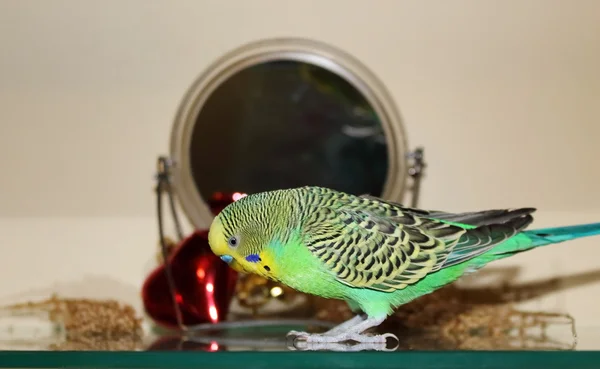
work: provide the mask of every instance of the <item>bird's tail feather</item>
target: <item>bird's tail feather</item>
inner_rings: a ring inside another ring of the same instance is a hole
[[[589,224],[575,225],[522,231],[511,240],[493,249],[490,253],[493,259],[501,259],[511,255],[530,250],[534,248],[590,236],[600,235],[600,223],[591,223]]]
[[[531,247],[535,247],[544,246],[549,244],[558,243],[584,237],[600,235],[600,223],[590,223],[590,224],[556,227],[532,230],[525,231],[522,233],[531,238],[532,242]]]
[[[447,284],[461,276],[475,272],[484,266],[491,262],[506,258],[514,255],[523,252],[539,247],[585,237],[600,235],[600,223],[585,224],[529,230],[524,230],[504,242],[497,244],[486,252],[468,260],[466,263],[449,263],[449,267],[455,267],[460,268],[464,266],[460,273],[454,273],[455,279],[445,279],[438,287]]]

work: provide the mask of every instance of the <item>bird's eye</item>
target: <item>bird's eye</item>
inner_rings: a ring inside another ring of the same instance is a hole
[[[230,247],[235,247],[237,246],[239,242],[237,237],[233,236],[228,239],[228,243]]]

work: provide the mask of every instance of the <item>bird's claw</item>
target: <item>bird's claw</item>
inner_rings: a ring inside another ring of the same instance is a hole
[[[286,336],[288,338],[292,337],[295,338],[300,337],[304,337],[310,335],[308,332],[299,331],[292,330],[288,332]]]

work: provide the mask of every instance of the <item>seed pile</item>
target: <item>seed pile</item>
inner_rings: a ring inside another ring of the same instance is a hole
[[[65,328],[64,341],[50,345],[49,350],[102,350],[106,351],[125,350],[135,350],[141,347],[143,334],[141,324],[142,319],[137,316],[133,307],[111,300],[77,299],[60,298],[54,295],[48,300],[11,305],[5,309],[21,313],[41,311],[47,313],[52,322],[59,323]]]

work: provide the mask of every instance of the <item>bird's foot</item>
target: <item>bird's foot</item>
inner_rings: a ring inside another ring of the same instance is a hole
[[[398,339],[396,335],[389,333],[375,335],[371,335],[349,332],[342,332],[336,335],[326,334],[312,334],[305,332],[292,331],[288,333],[287,337],[293,336],[295,340],[308,343],[341,343],[349,341],[353,341],[360,344],[379,343],[385,344],[388,338]]]
[[[381,347],[386,347],[388,338],[393,338],[399,343],[397,336],[390,333],[374,335],[364,334],[366,330],[376,327],[384,321],[385,317],[356,317],[322,334],[311,334],[306,332],[290,331],[287,335],[288,339],[292,335],[295,346],[322,346],[330,344],[339,344],[347,342],[355,342],[360,345],[378,345]]]
[[[364,322],[367,318],[360,315],[357,315],[352,318],[340,324],[321,334],[321,335],[332,336],[339,334],[345,331],[349,328],[354,326],[359,323]],[[294,336],[292,337],[303,336],[307,336],[311,334],[304,332],[291,330],[286,336],[287,337]]]
[[[367,318],[366,316],[361,315],[357,315],[352,318],[336,326],[324,333],[324,335],[328,335],[330,336],[337,335],[360,323],[364,322]]]
[[[370,351],[386,351],[388,352],[397,350],[398,344],[390,348],[386,343],[359,343],[355,344],[341,343],[315,343],[297,342],[292,345],[288,345],[289,350],[310,351],[328,351],[347,352]]]

